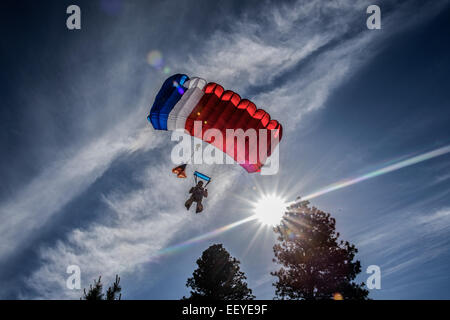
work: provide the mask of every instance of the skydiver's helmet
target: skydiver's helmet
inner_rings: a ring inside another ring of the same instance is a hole
[[[199,181],[197,184],[197,186],[202,187],[203,187],[203,181]]]

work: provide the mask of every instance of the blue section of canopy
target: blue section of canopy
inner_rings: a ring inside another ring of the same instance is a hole
[[[156,130],[167,130],[167,120],[170,113],[176,104],[181,98],[183,94],[187,89],[182,85],[189,79],[187,75],[181,74],[176,74],[166,79],[158,93],[152,106],[150,112],[149,116],[147,118],[151,123]]]
[[[194,174],[194,176],[198,176],[197,177],[202,179],[208,182],[212,179],[211,178],[197,171],[195,171]]]

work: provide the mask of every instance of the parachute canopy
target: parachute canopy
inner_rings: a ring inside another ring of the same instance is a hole
[[[277,120],[271,119],[270,115],[262,109],[258,109],[255,104],[246,99],[242,99],[237,93],[225,89],[218,84],[212,82],[208,83],[203,79],[195,77],[191,78],[183,74],[177,74],[166,79],[156,97],[147,119],[156,130],[170,130],[183,129],[189,134],[209,143],[234,158],[245,169],[249,172],[258,172],[281,139],[282,133],[282,127]],[[237,144],[233,143],[233,147],[227,148],[227,129],[241,129],[245,132],[249,129],[255,129],[257,133],[261,129],[266,129],[269,133],[263,136],[256,135],[257,141],[252,146],[247,136],[244,144]],[[205,136],[205,132],[209,129],[216,129],[222,132],[223,140],[217,139],[211,139]],[[194,130],[196,120],[202,123],[201,136]],[[257,150],[257,161],[250,161],[249,153]],[[244,161],[238,157],[239,153],[246,155]],[[266,143],[260,144],[260,139],[267,139]]]

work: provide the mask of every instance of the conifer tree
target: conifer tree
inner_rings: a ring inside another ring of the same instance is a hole
[[[186,286],[191,288],[189,300],[200,300],[204,299],[213,300],[250,300],[254,299],[251,288],[250,290],[245,282],[246,277],[240,269],[240,262],[229,254],[222,244],[216,244],[211,246],[203,252],[202,256],[197,260],[198,268],[194,271],[193,276],[187,280]]]
[[[94,280],[94,285],[91,284],[89,289],[86,293],[86,289],[84,289],[84,296],[80,299],[85,300],[121,300],[121,293],[120,278],[116,274],[116,279],[112,286],[108,288],[106,294],[106,299],[103,290],[103,285],[101,282],[101,276],[99,276],[98,280]]]
[[[309,201],[300,201],[288,207],[282,223],[274,229],[278,236],[278,243],[274,246],[275,262],[281,265],[280,270],[270,273],[278,278],[275,284],[276,290],[276,298],[285,299],[303,299],[307,300],[330,299],[337,294],[345,299],[367,299],[368,292],[364,287],[364,283],[358,284],[353,281],[361,269],[360,261],[354,259],[358,249],[352,244],[338,239],[340,235],[335,231],[336,221],[330,214],[309,206]]]

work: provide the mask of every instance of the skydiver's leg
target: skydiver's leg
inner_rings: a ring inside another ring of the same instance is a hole
[[[197,201],[196,212],[197,213],[198,213],[202,212],[203,208],[202,202],[200,200],[198,203]]]
[[[194,200],[193,197],[190,197],[185,203],[185,208],[186,206],[187,210],[189,210]]]

